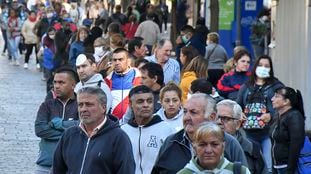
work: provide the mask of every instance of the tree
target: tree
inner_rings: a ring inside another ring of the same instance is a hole
[[[176,14],[177,4],[177,0],[172,0],[171,18],[171,31],[170,36],[171,42],[172,42],[175,49],[176,43],[175,43],[177,36],[177,30],[176,25],[177,27],[176,18]]]
[[[218,32],[219,22],[219,4],[218,0],[210,0],[210,4],[211,18],[210,31],[213,32]]]

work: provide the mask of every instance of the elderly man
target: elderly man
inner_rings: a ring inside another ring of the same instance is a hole
[[[106,109],[107,113],[110,110],[112,101],[112,99],[111,92],[100,73],[96,73],[96,66],[95,59],[93,55],[87,54],[80,54],[77,58],[76,63],[76,67],[77,71],[80,81],[75,87],[74,91],[77,93],[81,88],[89,86],[96,86],[102,89],[105,93],[107,97],[107,105]]]
[[[39,108],[35,122],[35,130],[36,136],[41,138],[39,146],[40,149],[38,158],[36,162],[37,166],[34,173],[37,174],[49,174],[52,166],[52,159],[54,151],[58,141],[63,134],[65,129],[78,123],[78,108],[74,92],[74,88],[76,84],[75,71],[72,69],[63,67],[63,68],[56,70],[53,83],[54,83],[54,96],[46,98]]]
[[[184,129],[168,137],[161,148],[156,162],[152,172],[153,174],[157,174],[162,173],[171,174],[176,173],[184,167],[194,154],[193,148],[191,144],[193,137],[195,131],[200,124],[204,122],[212,121],[214,122],[216,115],[215,109],[216,103],[214,99],[208,95],[200,93],[196,94],[193,94],[190,98],[186,103],[184,107],[184,114],[183,121]],[[247,162],[245,156],[241,147],[236,139],[229,134],[225,134],[225,156],[229,161],[236,162],[241,162],[245,166],[247,166]]]
[[[134,174],[135,170],[135,164],[133,156],[131,142],[125,132],[121,130],[117,122],[115,122],[106,117],[106,104],[107,100],[106,95],[101,89],[92,87],[86,87],[78,90],[78,105],[79,115],[81,122],[79,126],[72,127],[65,132],[58,145],[55,151],[53,165],[53,173],[57,174],[74,173],[96,173],[119,174],[129,173],[130,174]]]
[[[136,166],[136,174],[144,174],[151,173],[152,168],[156,159],[158,153],[166,137],[175,132],[173,129],[168,123],[161,120],[160,116],[153,115],[154,99],[153,91],[145,85],[141,85],[133,88],[129,93],[130,103],[130,107],[133,113],[134,117],[130,120],[128,124],[122,126],[122,128],[128,135],[130,137],[133,148],[133,152],[135,160]]]
[[[114,71],[109,74],[105,79],[107,83],[111,90],[112,96],[112,114],[116,116],[120,119],[122,118],[125,113],[127,109],[129,100],[128,98],[128,94],[132,87],[142,84],[141,83],[141,75],[138,69],[134,68],[133,69],[130,65],[129,54],[127,50],[123,48],[118,48],[113,52],[112,59],[112,66],[114,67]]]
[[[235,137],[239,142],[243,149],[248,163],[248,166],[252,174],[263,174],[268,173],[262,154],[260,147],[260,145],[246,138],[245,132],[241,129],[239,128],[242,126],[243,114],[242,110],[239,104],[238,105],[235,101],[229,100],[221,100],[216,106],[217,112],[216,117],[218,125],[226,132],[230,134]]]
[[[173,81],[177,84],[181,83],[180,82],[180,68],[179,64],[175,59],[171,58],[170,57],[172,49],[172,44],[169,40],[163,39],[157,43],[157,44],[154,55],[145,58],[145,59],[151,62],[157,63],[161,65],[163,69],[164,77],[164,82],[166,85],[169,81]]]

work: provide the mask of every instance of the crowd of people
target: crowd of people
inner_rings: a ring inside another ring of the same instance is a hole
[[[264,174],[275,173],[279,174],[296,172],[299,151],[303,145],[305,135],[304,124],[305,116],[300,92],[286,86],[274,76],[272,58],[265,54],[253,59],[247,49],[240,46],[235,48],[233,57],[229,58],[224,48],[220,45],[218,33],[209,31],[205,24],[205,18],[199,18],[195,26],[187,25],[187,20],[181,19],[178,23],[179,35],[174,43],[162,34],[167,30],[168,8],[165,1],[160,0],[157,5],[145,0],[130,1],[128,8],[124,9],[113,0],[108,0],[106,4],[101,1],[88,1],[82,9],[80,2],[73,1],[37,3],[27,5],[16,1],[1,4],[0,24],[5,45],[2,53],[16,66],[20,65],[25,50],[24,68],[29,69],[29,61],[33,54],[36,59],[36,68],[43,70],[43,78],[46,82],[46,97],[39,108],[35,122],[35,134],[41,138],[39,156],[36,162],[35,174],[48,173],[156,173],[223,173]],[[177,5],[181,10],[185,8],[185,0],[180,0]],[[173,45],[177,45],[173,56]]]

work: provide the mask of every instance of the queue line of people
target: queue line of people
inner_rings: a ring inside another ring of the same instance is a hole
[[[41,138],[40,151],[36,172],[73,173],[94,172],[125,173],[186,173],[207,171],[212,172],[226,171],[234,173],[236,162],[242,163],[242,173],[270,173],[276,170],[295,172],[296,165],[292,162],[297,159],[297,154],[302,145],[305,129],[297,129],[299,142],[293,149],[274,135],[285,129],[291,129],[290,125],[279,124],[287,108],[299,110],[291,113],[304,115],[303,110],[297,108],[297,101],[302,101],[299,93],[286,87],[274,77],[272,61],[269,56],[262,56],[257,59],[252,70],[249,69],[251,58],[246,49],[235,52],[232,65],[228,73],[222,69],[227,59],[225,51],[217,42],[220,36],[216,33],[207,34],[207,44],[190,25],[181,28],[181,34],[176,41],[179,45],[180,53],[177,58],[171,57],[172,45],[170,40],[158,37],[159,32],[150,44],[146,41],[149,37],[139,36],[140,32],[126,39],[122,32],[122,26],[117,22],[109,23],[106,34],[101,24],[84,22],[85,26],[77,26],[67,20],[66,15],[58,16],[48,7],[38,25],[33,25],[35,11],[31,13],[21,30],[11,28],[18,26],[20,18],[13,11],[8,20],[10,24],[8,30],[12,34],[19,32],[25,35],[35,34],[39,41],[40,47],[39,53],[44,57],[42,63],[47,81],[47,96],[39,109],[35,125],[36,135]],[[272,147],[271,138],[273,143],[296,154],[288,157],[275,151],[271,152]],[[9,53],[17,66],[19,56],[18,45],[9,44],[7,48],[17,51]],[[26,40],[27,52],[25,58],[29,61],[31,51],[39,43]],[[102,155],[106,154],[100,146],[92,146],[98,142],[110,150],[107,159]],[[78,139],[82,141],[74,150],[68,147]],[[154,22],[154,16],[147,14],[147,22]],[[305,117],[299,118],[297,124],[302,125]],[[113,139],[112,144],[105,144],[105,139]],[[212,153],[210,160],[206,160],[204,155]],[[297,136],[290,136],[288,141],[297,140]],[[95,165],[96,155],[102,159]],[[138,26],[138,29],[148,33],[148,30]],[[286,103],[286,107],[281,106],[280,99]],[[23,68],[29,68],[26,59]],[[71,158],[71,154],[75,155],[75,162]],[[218,145],[211,148],[213,141]],[[213,84],[208,81],[214,79]],[[275,128],[275,119],[278,124]],[[111,160],[116,162],[111,165]],[[273,127],[274,133],[270,133]]]

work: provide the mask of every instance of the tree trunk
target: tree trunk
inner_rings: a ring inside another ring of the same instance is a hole
[[[176,43],[175,43],[177,36],[177,30],[176,26],[177,26],[176,14],[177,4],[177,0],[172,0],[171,18],[171,29],[170,38],[174,48],[176,47]]]
[[[211,18],[210,22],[211,20],[210,31],[213,32],[218,32],[219,24],[219,4],[218,0],[211,0],[210,3]]]

